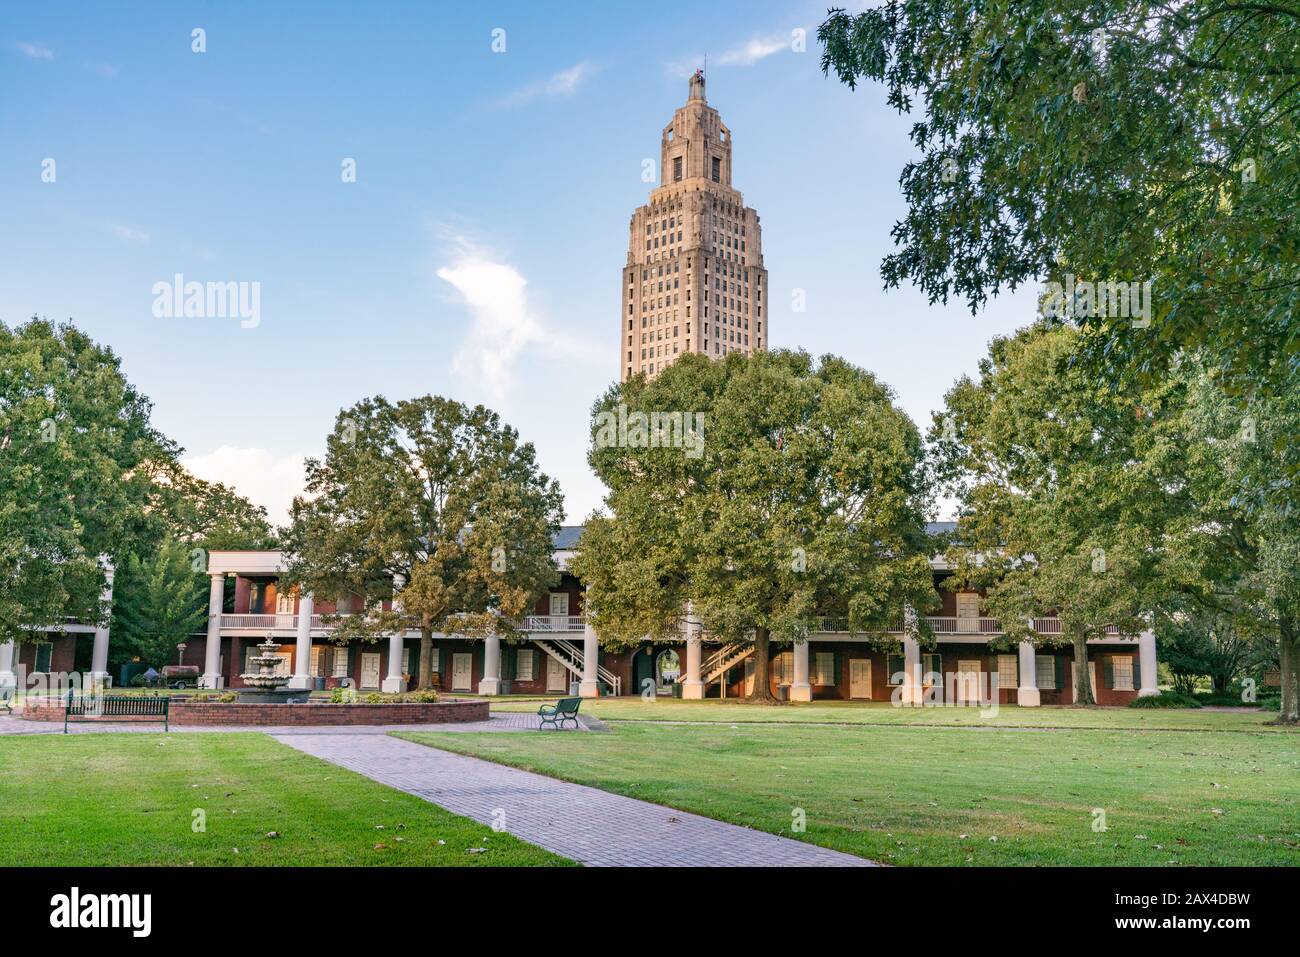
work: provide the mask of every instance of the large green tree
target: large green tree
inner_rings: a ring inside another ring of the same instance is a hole
[[[168,536],[147,556],[130,555],[117,572],[114,591],[113,626],[113,651],[117,661],[136,657],[157,668],[173,662],[177,655],[177,645],[202,628],[207,617],[207,587],[205,575],[195,571],[190,544]]]
[[[35,319],[14,329],[0,323],[0,640],[30,641],[29,626],[60,622],[69,616],[97,624],[106,620],[109,610],[100,600],[107,574],[102,557],[120,564],[144,532],[152,490],[151,464],[174,457],[175,449],[149,424],[150,404],[123,376],[117,356],[72,326]]]
[[[768,675],[771,646],[804,640],[820,616],[846,616],[853,631],[880,635],[901,619],[908,603],[924,612],[934,600],[923,511],[926,491],[920,436],[912,422],[892,404],[892,393],[870,374],[834,356],[815,362],[807,354],[781,351],[744,356],[734,353],[717,362],[697,354],[685,354],[651,381],[640,375],[612,388],[594,405],[590,464],[608,488],[607,510],[590,517],[571,568],[587,583],[587,612],[606,647],[626,648],[644,641],[678,642],[688,607],[712,640],[754,643],[755,679],[751,700],[771,700]]]
[[[1183,350],[1197,348],[1234,390],[1279,394],[1300,389],[1300,267],[1300,8],[1295,4],[1197,0],[1165,4],[1130,0],[945,0],[891,2],[855,15],[833,9],[819,30],[823,67],[851,86],[864,79],[880,81],[892,108],[915,117],[911,137],[920,155],[900,175],[909,210],[893,231],[899,249],[882,264],[886,286],[916,283],[935,300],[963,297],[975,311],[994,293],[1039,280],[1151,281],[1151,313],[1140,321],[1117,314],[1078,315],[1084,334],[1076,353],[1107,382],[1135,372],[1144,377],[1165,371]]]
[[[946,412],[936,415],[932,432],[937,474],[961,505],[955,544],[949,553],[955,564],[954,583],[988,589],[984,604],[1002,621],[1008,641],[1028,640],[1038,645],[1070,644],[1077,670],[1077,704],[1095,703],[1087,674],[1088,641],[1104,637],[1111,625],[1130,635],[1145,627],[1180,564],[1167,548],[1171,528],[1187,510],[1182,492],[1160,487],[1150,431],[1145,426],[1157,397],[1100,389],[1063,361],[1078,344],[1075,329],[1038,323],[1009,338],[994,339],[977,381],[964,377],[946,396]],[[1035,631],[1030,620],[1055,615],[1060,621],[1060,635]]]
[[[1282,675],[1281,723],[1300,722],[1300,493],[1294,476],[1300,474],[1300,391],[1271,396],[1258,393],[1246,400],[1228,395],[1215,373],[1187,356],[1174,368],[1177,387],[1169,392],[1179,398],[1150,420],[1152,430],[1163,434],[1159,444],[1167,451],[1159,465],[1162,494],[1171,489],[1183,500],[1186,514],[1178,529],[1173,550],[1187,567],[1178,601],[1192,601],[1195,615],[1231,616],[1248,635],[1274,640]]]
[[[492,411],[432,395],[393,403],[381,397],[366,399],[341,412],[328,439],[325,458],[307,460],[305,495],[294,500],[285,544],[288,554],[287,583],[297,583],[323,597],[361,596],[362,612],[339,620],[335,641],[376,641],[393,631],[417,627],[422,635],[419,674],[420,686],[429,686],[432,634],[436,632],[515,634],[508,619],[526,613],[538,596],[559,578],[552,557],[552,538],[564,516],[559,484],[538,470],[534,449]],[[397,603],[390,611],[381,606],[389,597]]]

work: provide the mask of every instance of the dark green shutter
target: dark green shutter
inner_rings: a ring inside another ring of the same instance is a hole
[[[842,654],[836,650],[833,654],[833,664],[834,685],[838,688],[841,682],[841,668]]]
[[[410,650],[409,661],[409,667],[412,678],[418,680],[418,676],[420,672],[419,662],[420,654],[420,646],[418,642],[407,646]]]
[[[1132,655],[1132,669],[1134,690],[1140,690],[1142,686],[1140,667],[1140,653],[1136,653]]]
[[[1103,667],[1103,682],[1106,689],[1113,689],[1114,685],[1113,662],[1111,655],[1107,655],[1102,659]]]
[[[1063,655],[1053,655],[1055,682],[1058,691],[1064,691],[1066,683],[1065,674],[1065,660]]]

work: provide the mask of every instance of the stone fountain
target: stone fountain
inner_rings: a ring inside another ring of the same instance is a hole
[[[269,635],[266,641],[257,646],[262,653],[249,658],[258,671],[239,675],[245,686],[236,691],[240,703],[271,703],[275,704],[304,703],[308,701],[309,693],[308,689],[291,689],[286,687],[290,679],[289,675],[276,672],[281,660],[277,653],[279,646]]]

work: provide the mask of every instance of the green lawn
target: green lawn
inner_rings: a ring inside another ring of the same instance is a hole
[[[544,850],[256,734],[256,733],[93,734],[0,738],[0,865],[478,865],[533,866],[571,863]],[[206,816],[206,831],[196,833],[191,824],[200,808]]]
[[[1015,730],[766,724],[757,718],[725,725],[616,721],[608,733],[456,734],[429,732],[401,734],[411,740],[474,755],[894,864],[991,865],[1300,865],[1300,735],[1272,732],[1249,733],[1086,730]],[[1093,831],[1094,809],[1104,809],[1107,831]],[[791,833],[798,808],[806,814],[806,833]],[[709,710],[691,705],[665,708],[666,715]],[[1231,729],[1238,715],[1208,715]]]
[[[775,706],[759,706],[715,699],[696,701],[662,698],[643,703],[639,698],[604,698],[584,701],[580,711],[608,721],[642,721],[740,723],[805,723],[863,725],[990,726],[997,727],[1203,730],[1296,733],[1293,729],[1275,729],[1265,725],[1276,717],[1276,712],[1243,712],[1227,713],[1190,709],[1079,708],[1050,706],[1035,708],[1001,706],[995,716],[973,708],[902,708],[883,703],[833,701]],[[558,696],[541,699],[491,699],[493,712],[536,711],[540,700],[554,702]]]

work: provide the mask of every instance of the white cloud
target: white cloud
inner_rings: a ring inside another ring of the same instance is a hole
[[[521,106],[541,97],[555,99],[571,96],[596,72],[596,67],[584,61],[556,73],[545,80],[522,87],[500,99],[497,105],[505,108]]]
[[[792,49],[794,30],[787,32],[752,38],[737,46],[725,50],[720,54],[707,57],[710,66],[731,67],[744,67],[751,66],[775,54]],[[704,65],[705,56],[700,54],[689,58],[670,61],[665,68],[669,75],[685,78]]]
[[[512,265],[500,261],[462,236],[454,236],[455,252],[450,263],[440,266],[435,274],[454,288],[469,309],[472,319],[469,331],[452,361],[452,373],[482,387],[493,404],[501,404],[515,385],[514,364],[525,349],[536,347],[547,357],[590,361],[596,357],[592,346],[577,338],[547,328],[528,301],[526,278]]]
[[[18,50],[25,56],[32,59],[43,60],[52,60],[55,54],[48,48],[42,45],[19,41],[15,45]]]
[[[792,37],[779,35],[772,37],[751,39],[740,46],[724,52],[717,60],[719,65],[730,66],[748,66],[790,47]]]
[[[302,493],[305,479],[304,454],[292,454],[278,458],[266,449],[223,445],[209,454],[183,457],[182,463],[191,473],[204,480],[226,484],[255,503],[267,508],[269,518],[274,525],[287,524],[289,510],[293,497]]]
[[[125,241],[147,243],[150,241],[150,234],[144,231],[124,224],[112,224],[110,227],[113,233]]]

